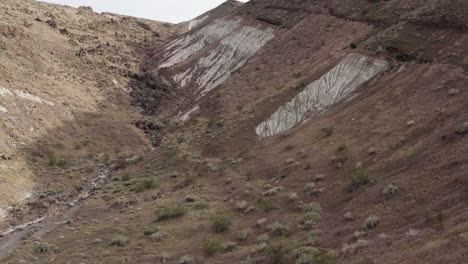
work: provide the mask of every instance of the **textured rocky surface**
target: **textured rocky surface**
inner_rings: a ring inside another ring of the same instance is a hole
[[[349,54],[339,63],[319,79],[313,82],[309,85],[291,101],[285,105],[280,107],[270,118],[264,121],[256,127],[256,133],[261,137],[265,137],[275,135],[288,130],[316,116],[334,104],[338,103],[343,100],[349,99],[352,92],[365,82],[369,80],[386,69],[388,64],[385,60],[371,57],[359,54]]]

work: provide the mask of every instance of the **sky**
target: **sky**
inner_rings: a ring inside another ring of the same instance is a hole
[[[83,6],[91,6],[95,12],[109,12],[126,15],[145,18],[165,22],[177,23],[190,20],[211,9],[225,2],[227,0],[39,0],[39,1],[65,5],[76,7]],[[247,0],[239,0],[242,2],[247,2]]]

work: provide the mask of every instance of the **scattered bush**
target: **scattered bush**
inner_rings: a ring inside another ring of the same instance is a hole
[[[357,242],[351,245],[345,244],[341,250],[343,254],[353,254],[358,250],[369,246],[369,242],[370,241],[358,239]]]
[[[466,121],[458,127],[456,131],[456,133],[461,135],[466,134],[468,134],[468,121]]]
[[[208,256],[212,256],[216,254],[221,248],[220,243],[215,240],[210,239],[208,240],[203,240],[201,245],[202,247],[203,252]]]
[[[168,235],[167,233],[163,232],[159,231],[161,232],[157,232],[150,235],[149,238],[153,241],[158,241],[158,242],[166,238]]]
[[[129,238],[128,238],[124,236],[120,235],[115,237],[111,240],[110,246],[111,245],[115,247],[123,247],[127,246],[129,242]]]
[[[248,238],[253,232],[254,231],[250,228],[247,228],[242,230],[238,233],[237,237],[239,241],[246,241]]]
[[[351,182],[348,186],[348,190],[349,192],[353,192],[358,190],[363,186],[367,185],[367,184],[371,183],[370,177],[368,173],[365,171],[360,172],[362,173],[354,174],[352,177]]]
[[[123,174],[122,172],[121,179],[122,181],[126,181],[130,180],[131,176],[132,175],[128,172],[124,172]]]
[[[156,227],[155,229],[149,229],[144,231],[143,233],[145,236],[149,236],[159,231]]]
[[[390,184],[386,186],[383,190],[383,194],[388,196],[396,194],[398,191],[398,187],[393,184]]]
[[[305,213],[311,212],[315,212],[319,214],[321,213],[321,207],[319,203],[315,202],[311,202],[311,203],[306,204],[302,206],[302,212]]]
[[[148,179],[144,179],[137,184],[134,189],[135,192],[144,192],[142,191],[153,189],[157,187],[158,186],[156,182],[151,178],[146,178]]]
[[[295,251],[296,257],[299,258],[304,255],[314,255],[318,253],[319,253],[319,249],[315,248],[317,247],[309,246],[299,246]]]
[[[282,236],[286,235],[289,231],[289,227],[286,225],[282,224],[278,222],[276,222],[268,226],[268,228],[274,235],[278,236]]]
[[[311,202],[313,203],[305,204],[302,208],[302,223],[306,225],[311,225],[313,224],[321,218],[321,209],[320,204],[319,204],[315,202]]]
[[[306,254],[302,255],[297,259],[296,264],[336,264],[337,262],[336,258],[337,258],[335,251],[320,250],[316,253],[312,254]]]
[[[379,218],[375,216],[369,216],[364,223],[364,228],[365,230],[374,229],[379,223]]]
[[[334,129],[332,127],[328,127],[326,128],[322,128],[322,130],[321,130],[324,137],[325,138],[332,136],[334,132]]]
[[[230,252],[234,250],[236,248],[237,244],[234,242],[226,242],[221,245],[221,250],[224,252]]]
[[[170,253],[166,252],[162,252],[160,256],[160,259],[161,263],[165,263],[169,262],[172,258],[172,255]]]
[[[36,253],[41,254],[45,254],[50,252],[58,250],[57,249],[57,248],[54,244],[44,243],[40,243],[36,245],[33,250]]]
[[[284,259],[288,252],[288,250],[281,245],[273,246],[272,247],[271,245],[266,248],[266,251],[271,260],[272,263],[277,264],[283,263]]]
[[[162,221],[173,218],[178,218],[184,216],[186,213],[186,209],[185,207],[181,205],[178,205],[174,207],[168,207],[170,208],[164,207],[157,209],[156,213],[157,215],[156,220],[157,222]]]
[[[212,218],[212,227],[213,231],[219,233],[227,231],[232,222],[230,217],[225,215],[214,215]]]
[[[433,229],[440,230],[444,228],[444,216],[440,211],[437,215],[428,219],[427,222],[430,223]]]
[[[203,200],[199,200],[195,202],[193,207],[195,208],[193,209],[200,210],[207,209],[209,207],[207,202]]]
[[[257,243],[259,244],[264,243],[268,243],[270,240],[270,236],[269,238],[268,234],[263,234],[257,237]]]
[[[246,178],[247,181],[249,181],[253,179],[254,178],[253,173],[249,171],[250,172],[247,172],[244,174]]]
[[[64,159],[58,159],[55,157],[50,157],[48,163],[49,166],[52,166],[64,168],[68,165],[68,161]]]
[[[179,264],[192,264],[193,262],[193,258],[189,256],[184,256],[179,259]]]
[[[259,199],[258,201],[260,208],[262,208],[265,212],[269,212],[277,208],[276,207],[274,204],[274,201],[269,199]]]

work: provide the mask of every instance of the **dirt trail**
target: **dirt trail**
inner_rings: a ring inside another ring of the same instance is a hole
[[[19,225],[10,227],[0,233],[0,260],[7,258],[16,248],[21,242],[23,236],[28,232],[32,231],[34,236],[39,237],[59,227],[60,226],[68,223],[70,219],[74,218],[80,210],[80,203],[92,196],[96,190],[100,189],[105,183],[110,174],[109,168],[101,164],[98,171],[98,176],[90,182],[87,188],[77,196],[75,200],[71,201],[66,207],[45,215],[40,216],[35,219]]]

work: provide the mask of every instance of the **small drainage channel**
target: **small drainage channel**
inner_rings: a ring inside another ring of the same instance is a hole
[[[26,228],[34,226],[40,223],[44,222],[50,218],[64,214],[69,211],[75,207],[81,202],[92,196],[94,192],[102,187],[105,183],[110,174],[109,170],[105,165],[100,165],[98,171],[98,176],[90,182],[84,192],[80,193],[78,197],[74,200],[67,204],[67,206],[57,211],[40,217],[34,220],[15,226],[10,227],[0,233],[0,260],[8,256],[12,250],[20,243],[20,237],[12,237],[10,240],[10,236],[17,232],[24,231]],[[66,221],[56,223],[52,222],[53,225],[66,223]]]

